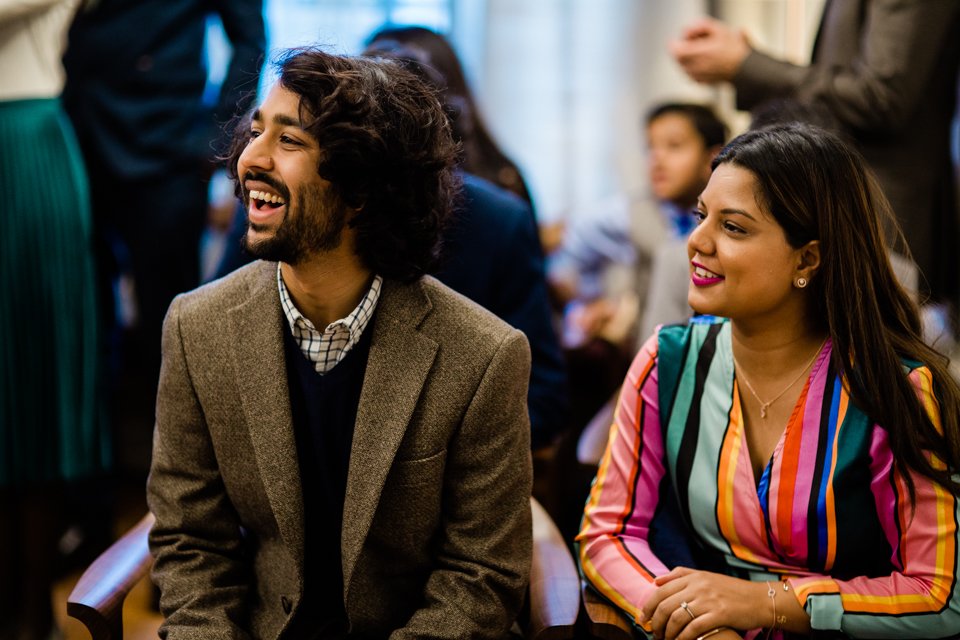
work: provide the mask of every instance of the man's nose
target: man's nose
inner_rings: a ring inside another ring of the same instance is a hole
[[[251,139],[239,157],[238,166],[238,174],[242,176],[246,171],[251,169],[270,170],[273,168],[272,156],[269,146],[262,136]]]

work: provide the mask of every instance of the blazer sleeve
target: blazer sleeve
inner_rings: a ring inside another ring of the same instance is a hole
[[[659,417],[657,363],[657,336],[653,335],[640,350],[629,370],[620,394],[606,450],[601,462],[586,505],[582,526],[578,538],[581,573],[601,595],[628,614],[637,624],[642,607],[655,588],[653,579],[669,570],[650,548],[651,521],[657,511],[661,484],[666,474],[664,447]]]
[[[160,629],[160,637],[169,639],[190,638],[248,639],[245,627],[248,585],[253,583],[251,569],[244,557],[239,518],[226,494],[204,418],[191,378],[180,330],[180,316],[183,296],[179,296],[172,304],[164,323],[162,342],[163,356],[157,402],[152,463],[147,485],[147,503],[157,519],[148,539],[154,557],[153,578],[161,592],[160,608],[165,619]]]
[[[858,53],[849,64],[837,65],[824,61],[800,67],[753,50],[732,80],[737,92],[737,106],[741,109],[751,109],[766,100],[774,98],[793,98],[803,102],[821,103],[845,129],[864,133],[897,131],[909,122],[919,103],[927,97],[922,93],[935,69],[943,42],[955,35],[951,31],[960,7],[956,0],[872,0],[867,2]]]
[[[949,490],[927,478],[910,471],[915,487],[915,503],[911,504],[902,467],[895,463],[886,431],[877,425],[871,445],[871,483],[879,519],[892,550],[891,563],[896,569],[888,575],[873,578],[861,577],[839,581],[823,574],[789,580],[799,602],[809,614],[813,631],[841,631],[848,637],[927,638],[956,637],[960,632],[960,594],[957,589],[957,566],[960,543],[960,501]],[[909,374],[935,426],[940,427],[939,409],[932,392],[932,379],[928,368],[920,367]],[[941,465],[934,455],[934,465]]]
[[[394,640],[418,638],[505,638],[520,609],[528,582],[532,549],[532,528],[529,501],[532,477],[525,389],[529,378],[530,353],[522,333],[511,329],[495,352],[464,415],[460,428],[449,445],[443,492],[443,522],[437,536],[437,560],[424,588],[423,607],[414,612],[405,626],[389,635]]]

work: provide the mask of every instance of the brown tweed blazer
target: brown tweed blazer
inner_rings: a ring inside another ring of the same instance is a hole
[[[409,285],[386,281],[372,326],[373,333],[351,450],[341,540],[345,606],[352,634],[370,637],[492,638],[504,636],[520,608],[528,577],[531,550],[529,425],[526,404],[530,357],[524,335],[428,276]],[[276,282],[276,263],[256,262],[219,281],[178,297],[172,304],[164,325],[162,365],[148,503],[157,520],[149,540],[156,559],[153,576],[161,590],[162,636],[169,638],[280,638],[303,596],[304,512],[282,341],[285,328]]]

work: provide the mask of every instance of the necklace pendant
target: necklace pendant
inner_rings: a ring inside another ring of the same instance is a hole
[[[760,413],[762,419],[766,419],[767,417],[767,409],[770,403],[766,403],[761,405]]]

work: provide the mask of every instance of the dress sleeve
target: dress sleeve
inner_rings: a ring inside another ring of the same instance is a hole
[[[838,630],[851,637],[896,638],[931,638],[956,637],[960,632],[960,595],[956,590],[960,504],[949,490],[926,477],[910,471],[915,488],[915,503],[911,504],[902,466],[895,464],[886,430],[875,426],[871,446],[871,485],[879,519],[892,550],[891,563],[896,569],[888,575],[874,578],[860,577],[849,580],[836,580],[826,576],[808,576],[790,580],[796,596],[811,618],[811,626],[815,631]],[[941,429],[939,406],[932,392],[932,379],[928,368],[921,367],[910,372],[909,378],[916,388],[926,410],[936,428]],[[934,465],[943,465],[938,458],[931,454]]]
[[[657,337],[655,333],[640,350],[629,370],[621,391],[606,449],[593,484],[578,538],[581,572],[597,591],[637,621],[643,604],[655,588],[653,581],[656,576],[667,573],[668,569],[651,551],[649,537],[651,520],[656,511],[660,484],[665,474],[664,447],[659,416],[657,370]]]

